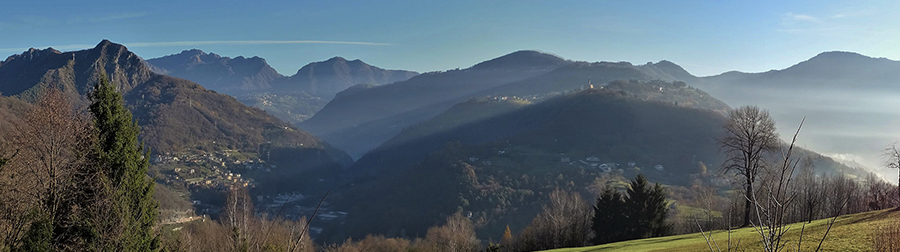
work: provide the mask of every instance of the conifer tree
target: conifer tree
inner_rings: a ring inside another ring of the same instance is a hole
[[[111,198],[110,216],[103,217],[119,223],[113,224],[119,232],[108,244],[102,245],[104,250],[135,251],[157,250],[159,241],[153,230],[158,212],[158,203],[153,199],[154,184],[146,175],[149,165],[148,157],[149,151],[145,153],[143,143],[138,141],[139,126],[133,119],[131,112],[126,108],[122,97],[103,73],[90,96],[92,103],[89,108],[94,118],[95,133],[98,138],[94,149],[98,154],[100,169],[104,176],[106,191]]]
[[[598,198],[594,208],[594,213],[592,229],[595,233],[592,243],[601,244],[625,240],[628,226],[624,198],[621,193],[611,186],[607,186]]]
[[[651,186],[644,175],[638,175],[630,184],[624,195],[615,189],[609,186],[601,193],[594,208],[593,229],[595,233],[593,243],[600,244],[635,239],[664,236],[671,233],[671,226],[665,223],[668,212],[665,189],[660,185]]]
[[[626,211],[632,215],[634,226],[633,234],[638,238],[657,237],[666,235],[670,232],[671,227],[664,222],[668,214],[665,189],[658,183],[650,187],[648,180],[640,173],[631,183],[631,187],[627,190],[628,198],[626,201]]]

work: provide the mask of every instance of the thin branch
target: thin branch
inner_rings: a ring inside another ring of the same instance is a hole
[[[324,201],[330,193],[331,190],[330,190],[326,192],[326,193],[320,201],[319,203],[314,211],[313,215],[308,219],[307,220],[305,226],[301,231],[296,243],[292,245],[290,251],[292,252],[298,247],[301,245],[303,237],[308,231],[311,222],[316,215]]]

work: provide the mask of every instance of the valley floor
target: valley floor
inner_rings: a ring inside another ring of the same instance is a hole
[[[896,238],[900,222],[900,207],[886,210],[882,210],[842,216],[838,217],[822,246],[822,251],[875,251],[876,240],[888,240],[876,238],[885,236],[893,231],[894,243],[900,243]],[[702,235],[698,233],[628,241],[588,247],[555,249],[550,252],[582,252],[605,251],[711,251]],[[814,251],[827,229],[829,219],[815,220],[804,227],[802,223],[794,223],[787,235],[787,251],[796,251],[799,235],[802,229],[804,234],[800,251]],[[737,251],[762,251],[762,246],[759,241],[759,236],[753,228],[732,229],[731,242],[737,247]],[[723,251],[727,251],[728,243],[728,233],[724,230],[713,231],[712,237],[715,243],[711,240],[713,251],[717,246]],[[899,244],[892,244],[895,248]]]

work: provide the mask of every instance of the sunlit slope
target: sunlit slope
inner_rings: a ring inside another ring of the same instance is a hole
[[[900,219],[900,210],[894,209],[874,211],[838,217],[822,246],[822,251],[871,251],[876,237],[882,228],[886,227],[891,221],[896,222]],[[587,247],[555,249],[550,251],[558,252],[593,251],[710,251],[709,246],[700,233],[636,240]],[[794,249],[798,245],[801,229],[804,233],[800,251],[814,251],[827,229],[829,219],[821,219],[808,224],[804,227],[802,223],[793,224],[787,235],[787,245]],[[759,241],[759,236],[753,228],[744,228],[731,231],[731,241],[738,251],[762,251],[762,246]],[[728,231],[713,231],[712,239],[716,242],[712,244],[714,251],[716,246],[723,251],[727,251],[728,243]]]

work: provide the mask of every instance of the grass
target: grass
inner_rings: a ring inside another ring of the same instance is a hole
[[[896,222],[900,219],[900,208],[889,209],[842,216],[838,217],[822,246],[822,251],[871,251],[876,237],[879,233],[880,228],[888,227],[891,221]],[[628,251],[711,251],[700,233],[689,234],[627,241],[588,247],[555,249],[549,251],[558,252]],[[820,219],[806,225],[803,234],[803,240],[799,251],[814,251],[826,231],[829,219]],[[759,235],[751,228],[732,230],[732,243],[741,242],[736,251],[762,251],[762,246],[759,241]],[[800,232],[803,227],[803,223],[794,223],[786,236],[788,241],[786,251],[796,251]],[[728,238],[727,230],[713,231],[712,237],[722,251],[726,251]]]

